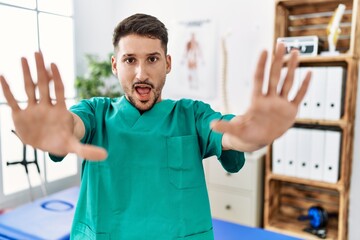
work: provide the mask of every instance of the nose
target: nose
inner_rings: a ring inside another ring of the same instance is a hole
[[[137,66],[136,69],[136,79],[140,81],[144,81],[148,79],[147,68],[145,63],[140,62]]]

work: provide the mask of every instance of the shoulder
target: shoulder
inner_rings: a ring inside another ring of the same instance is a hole
[[[210,105],[202,101],[189,99],[180,99],[175,102],[175,111],[181,113],[188,115],[192,115],[196,117],[200,116],[207,115],[215,113],[215,112],[211,107]]]
[[[120,102],[118,101],[122,98],[117,98],[101,97],[91,97],[93,98],[81,100],[80,102],[84,102],[89,104],[104,105],[113,104],[111,103]]]
[[[110,106],[119,102],[120,100],[120,98],[116,98],[100,97],[92,97],[94,98],[80,100],[80,101],[70,108],[73,109],[81,109],[86,108],[94,110],[97,109],[109,108]]]
[[[99,97],[93,97],[89,99],[84,99],[79,102],[79,104],[83,104],[98,105],[110,105],[115,103],[120,102],[121,97],[119,98],[100,97]]]
[[[175,105],[178,107],[184,108],[201,109],[208,109],[212,107],[208,104],[202,101],[190,99],[183,98],[185,99],[182,99],[175,101]]]

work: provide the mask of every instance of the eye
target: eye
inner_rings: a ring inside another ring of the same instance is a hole
[[[133,57],[124,59],[124,62],[130,64],[134,63],[135,62],[135,58],[131,58]]]
[[[154,56],[150,56],[148,59],[149,62],[153,63],[157,61],[158,59],[158,57]]]

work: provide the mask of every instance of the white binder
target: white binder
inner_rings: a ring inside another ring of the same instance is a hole
[[[335,183],[338,181],[339,173],[339,166],[341,147],[341,133],[336,131],[326,131],[325,136],[325,158],[324,156],[325,161],[324,168],[323,181],[329,182],[331,183]]]
[[[295,71],[294,81],[293,86],[290,91],[289,94],[288,98],[290,101],[294,99],[302,83],[301,74],[301,69],[299,68],[298,67]],[[296,118],[300,118],[300,110],[299,108],[297,114]]]
[[[283,84],[285,80],[287,73],[288,68],[287,67],[283,67],[281,70],[280,74],[280,78],[277,86],[277,93],[280,93],[281,89],[282,91]]]
[[[308,90],[304,97],[302,102],[301,103],[299,108],[299,112],[298,117],[301,118],[311,118],[311,113],[310,108],[312,96],[313,89],[314,79],[312,78],[309,85]],[[312,71],[313,68],[303,67],[301,68],[300,69],[300,73],[299,75],[301,84],[308,71]]]
[[[285,134],[285,147],[286,145],[285,152],[285,160],[284,175],[292,176],[296,176],[296,167],[297,147],[297,129],[295,128],[290,128]]]
[[[341,118],[342,90],[342,86],[344,73],[344,69],[341,67],[328,67],[327,70],[327,79],[326,90],[325,113],[325,119],[330,120],[338,120]]]
[[[276,174],[283,174],[285,169],[285,137],[286,135],[284,134],[273,142],[272,149],[272,172]]]
[[[298,140],[297,144],[298,148],[297,150],[296,165],[296,176],[300,178],[310,179],[310,162],[311,156],[312,138],[311,140],[312,133],[312,129],[298,128],[298,132],[297,137]]]
[[[312,142],[311,152],[310,167],[310,179],[321,181],[323,180],[324,151],[325,145],[325,132],[326,131],[322,130],[313,129],[311,134]]]
[[[297,68],[294,73],[294,77],[293,84],[289,92],[288,97],[288,98],[290,101],[294,99],[300,87],[301,82],[300,77],[300,68]]]
[[[314,69],[313,67],[312,81],[312,85],[310,109],[311,114],[310,118],[315,119],[324,119],[325,115],[325,105],[326,95],[325,97],[326,90],[327,72],[327,68],[323,67],[315,67]]]

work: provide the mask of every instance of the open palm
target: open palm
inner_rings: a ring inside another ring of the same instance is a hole
[[[254,87],[251,104],[244,115],[234,117],[230,122],[220,121],[212,123],[212,128],[216,131],[224,133],[226,148],[245,151],[251,151],[271,143],[275,139],[279,137],[290,127],[294,124],[299,105],[304,97],[308,87],[311,76],[310,72],[307,74],[295,96],[294,99],[289,99],[289,92],[293,84],[295,70],[298,64],[298,52],[292,52],[287,66],[288,68],[287,75],[281,87],[279,87],[280,72],[282,68],[285,49],[284,45],[281,44],[277,47],[271,67],[269,77],[269,82],[267,91],[263,93],[264,74],[267,56],[266,50],[261,54],[254,77]]]
[[[12,116],[17,134],[24,143],[59,156],[64,156],[69,153],[75,153],[84,158],[94,160],[99,160],[106,157],[106,153],[103,149],[93,146],[81,144],[74,134],[74,119],[72,114],[67,110],[64,95],[64,87],[56,64],[51,64],[51,74],[45,69],[43,58],[41,53],[35,53],[36,66],[38,78],[37,85],[39,89],[40,97],[39,102],[36,98],[35,90],[36,86],[32,79],[27,60],[25,58],[21,58],[26,93],[28,98],[28,106],[24,109],[20,108],[11,91],[4,77],[0,76],[1,83],[5,98],[12,110]],[[49,92],[49,84],[52,79],[54,82],[56,98],[56,103],[52,102]]]

